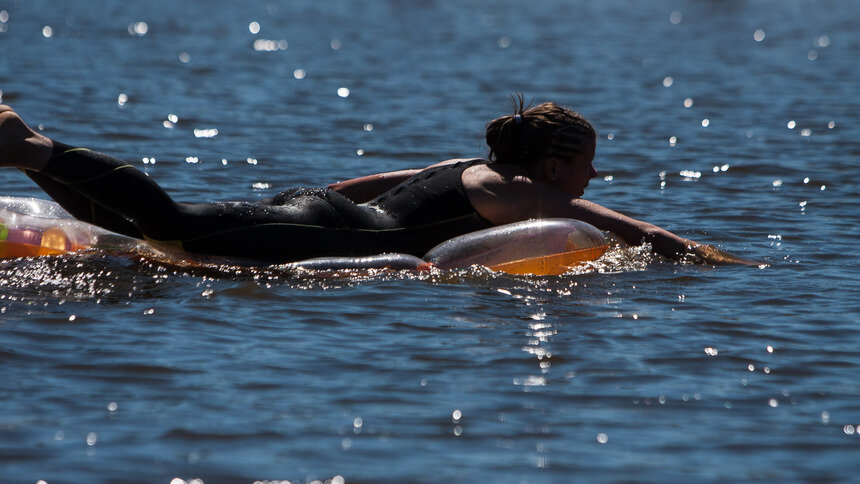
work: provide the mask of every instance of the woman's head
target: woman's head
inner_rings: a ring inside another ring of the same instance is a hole
[[[582,116],[574,111],[549,102],[525,109],[522,94],[514,98],[516,112],[496,119],[486,125],[486,140],[490,149],[489,158],[490,162],[516,164],[524,167],[533,178],[553,184],[579,197],[589,181],[596,173],[591,165],[596,141],[596,132],[589,122]]]

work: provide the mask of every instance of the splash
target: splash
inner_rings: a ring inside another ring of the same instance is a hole
[[[572,275],[579,275],[592,273],[609,274],[628,272],[644,271],[656,259],[664,259],[653,253],[651,245],[647,243],[636,246],[627,246],[622,243],[615,242],[606,253],[599,259],[572,268],[567,274]]]
[[[224,263],[187,262],[156,253],[114,254],[99,250],[92,250],[53,256],[15,259],[0,262],[0,307],[11,303],[31,306],[74,301],[104,303],[114,303],[151,298],[173,297],[183,286],[192,292],[218,281],[251,282],[262,287],[285,287],[298,290],[326,290],[350,287],[371,283],[384,283],[394,281],[411,281],[434,285],[463,285],[488,287],[527,297],[531,294],[556,290],[560,284],[575,284],[577,279],[589,274],[612,274],[646,270],[657,258],[648,244],[629,247],[621,243],[614,243],[601,259],[579,265],[560,276],[512,275],[494,271],[482,266],[472,266],[466,269],[418,271],[375,269],[313,270],[285,265],[247,266]]]

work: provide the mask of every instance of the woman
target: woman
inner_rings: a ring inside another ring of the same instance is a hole
[[[76,218],[122,234],[200,254],[252,259],[269,262],[287,262],[322,256],[365,255],[398,251],[421,256],[435,245],[450,238],[487,227],[536,218],[562,217],[581,220],[615,233],[631,244],[650,243],[656,252],[674,259],[691,256],[706,262],[746,262],[707,245],[703,245],[579,198],[597,173],[592,166],[597,138],[591,123],[577,113],[549,102],[525,110],[521,98],[515,114],[493,120],[485,127],[490,160],[472,159],[448,160],[421,170],[409,170],[373,175],[332,184],[327,188],[293,188],[257,202],[175,203],[150,177],[120,160],[83,148],[75,148],[47,138],[31,130],[10,107],[0,104],[0,165],[20,168],[46,192]]]

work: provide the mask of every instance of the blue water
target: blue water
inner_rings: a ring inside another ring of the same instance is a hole
[[[485,155],[480,131],[488,120],[508,112],[507,97],[513,91],[577,108],[595,124],[601,137],[588,199],[770,265],[765,268],[682,265],[647,256],[644,248],[616,249],[612,258],[586,273],[544,278],[514,277],[479,270],[426,275],[298,276],[273,269],[238,269],[191,274],[150,262],[98,254],[0,262],[0,476],[2,482],[170,482],[175,478],[213,483],[264,480],[378,482],[742,481],[853,481],[860,452],[860,337],[857,258],[860,79],[860,8],[851,1],[492,2],[96,1],[0,0],[0,84],[3,100],[49,137],[130,159],[181,200],[255,199],[294,185],[314,186],[379,171],[425,166],[450,157]],[[0,195],[43,196],[18,171],[0,170]],[[194,130],[218,130],[215,137],[195,137]]]

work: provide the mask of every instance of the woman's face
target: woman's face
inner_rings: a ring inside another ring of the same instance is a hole
[[[589,143],[585,150],[572,158],[564,160],[556,164],[555,173],[555,179],[552,184],[566,191],[575,197],[581,197],[589,183],[589,180],[597,176],[597,172],[592,165],[595,154],[595,143]]]

